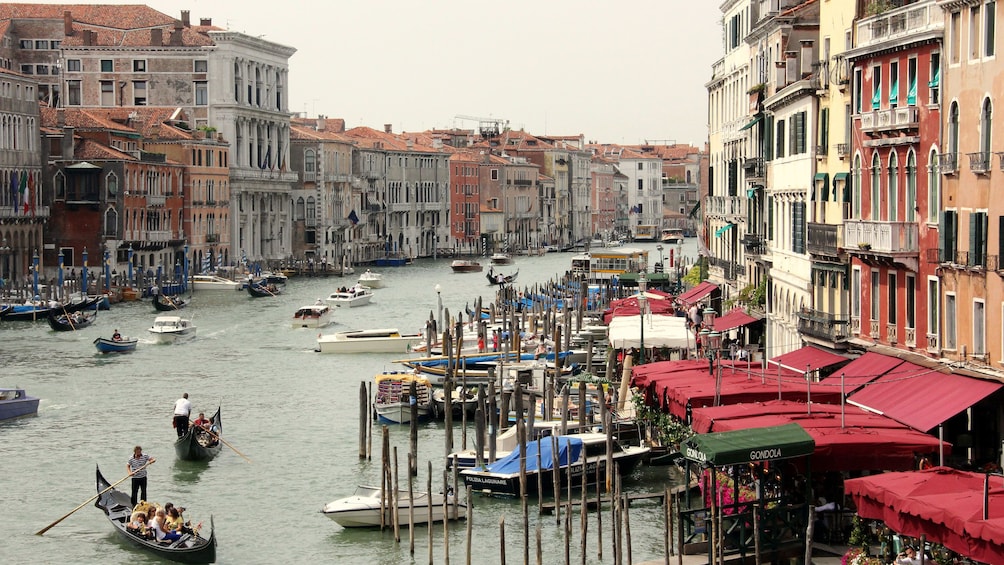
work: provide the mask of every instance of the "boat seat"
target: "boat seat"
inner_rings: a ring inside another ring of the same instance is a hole
[[[109,509],[108,514],[109,519],[113,520],[128,521],[131,517],[132,509],[120,505],[118,505]]]
[[[188,533],[184,534],[178,539],[171,543],[168,547],[171,548],[176,548],[181,546],[190,539],[191,539],[192,535]]]

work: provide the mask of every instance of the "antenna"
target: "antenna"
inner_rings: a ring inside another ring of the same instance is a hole
[[[483,138],[487,138],[498,137],[503,130],[508,130],[509,121],[495,118],[460,115],[455,115],[455,120],[471,121],[478,122],[478,131]]]

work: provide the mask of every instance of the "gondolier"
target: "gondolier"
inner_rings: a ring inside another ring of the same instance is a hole
[[[145,467],[149,464],[155,462],[155,459],[144,453],[140,445],[135,446],[133,455],[128,461],[127,467],[128,473],[132,477],[131,484],[131,500],[133,507],[137,504],[138,500],[147,500],[147,471]],[[141,497],[138,499],[136,494],[141,494]]]
[[[176,401],[174,412],[174,424],[178,437],[184,436],[188,429],[192,405],[188,399],[188,393],[184,393],[181,398]]]

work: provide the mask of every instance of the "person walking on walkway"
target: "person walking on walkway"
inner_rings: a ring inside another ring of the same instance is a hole
[[[137,445],[134,449],[133,455],[128,461],[127,466],[128,474],[132,477],[131,484],[131,503],[135,507],[139,500],[147,500],[147,470],[144,466],[156,462],[155,458],[151,457],[143,452],[141,446]],[[137,494],[142,495],[137,499]]]
[[[182,436],[187,432],[189,425],[189,421],[192,407],[188,397],[188,393],[184,393],[181,398],[176,401],[174,412],[174,425],[178,437]]]

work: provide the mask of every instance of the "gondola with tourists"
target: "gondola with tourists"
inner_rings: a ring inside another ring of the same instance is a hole
[[[282,291],[280,286],[272,283],[269,283],[264,280],[260,280],[256,281],[248,281],[247,290],[250,295],[255,298],[266,297],[273,297],[279,295]]]
[[[210,419],[210,425],[205,428],[191,424],[186,432],[175,441],[175,452],[179,459],[189,461],[208,461],[216,457],[222,448],[221,434],[223,433],[220,408],[216,412]]]
[[[157,311],[174,311],[184,308],[187,304],[187,302],[181,298],[169,296],[159,293],[154,296],[153,301],[154,306]]]
[[[151,552],[161,558],[184,563],[214,563],[216,559],[216,541],[212,517],[210,517],[210,532],[208,538],[202,536],[200,532],[186,533],[178,540],[168,543],[145,538],[128,530],[127,526],[130,521],[133,509],[129,494],[116,489],[108,482],[97,467],[96,472],[96,487],[98,495],[94,503],[95,507],[102,510],[118,534],[130,543]]]
[[[52,310],[50,310],[47,320],[51,328],[55,331],[76,331],[92,325],[96,318],[96,312],[79,311],[66,313]]]

